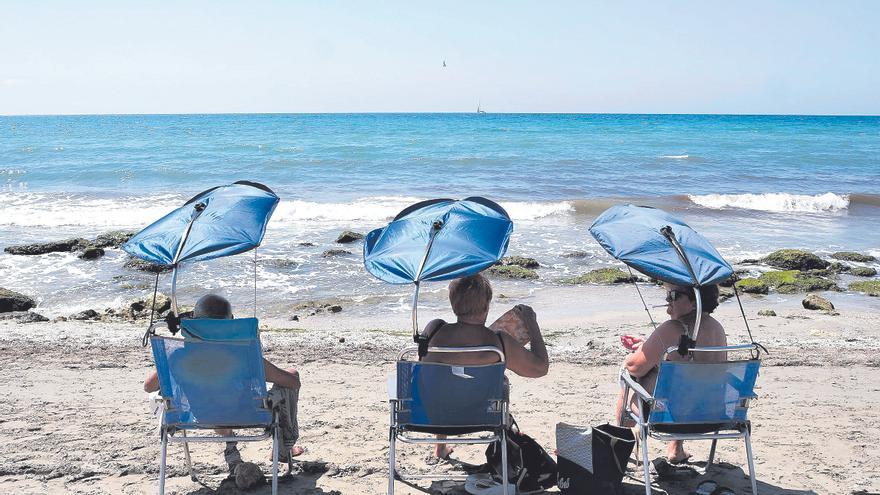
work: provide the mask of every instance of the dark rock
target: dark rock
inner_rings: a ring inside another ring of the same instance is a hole
[[[769,287],[761,280],[754,278],[746,278],[735,282],[736,288],[745,293],[758,294],[767,294],[769,291]]]
[[[84,260],[93,260],[102,257],[105,253],[104,249],[94,246],[90,246],[85,248],[77,257]]]
[[[589,253],[588,253],[584,251],[571,251],[573,252],[568,252],[561,255],[562,257],[567,258],[585,258],[589,256]]]
[[[518,266],[524,268],[531,269],[535,269],[541,266],[538,261],[532,258],[525,257],[519,256],[510,256],[508,257],[504,257],[497,262],[495,266]]]
[[[835,273],[845,273],[850,271],[851,267],[845,264],[837,262],[833,262],[828,267],[827,271]]]
[[[235,486],[241,490],[248,490],[261,484],[265,483],[265,478],[259,466],[251,462],[241,462],[240,464],[236,465],[234,470]]]
[[[342,249],[330,249],[323,252],[321,256],[327,258],[337,256],[344,256],[350,255],[354,254],[350,251]]]
[[[290,320],[295,321],[299,321],[299,317],[298,315],[294,315],[290,317]]]
[[[809,294],[802,302],[802,304],[805,309],[814,310],[820,310],[831,311],[835,309],[832,303],[826,299],[820,296],[813,294]]]
[[[0,313],[0,320],[12,320],[18,323],[24,323],[47,322],[50,320],[42,315],[28,311],[14,311],[10,312]]]
[[[832,253],[831,258],[844,261],[859,262],[871,262],[876,261],[876,257],[869,255],[865,255],[860,253],[854,252],[837,252],[833,254]]]
[[[0,288],[0,313],[16,311],[26,311],[36,306],[36,302],[31,298],[23,294],[3,288]]]
[[[850,273],[855,276],[866,277],[872,277],[877,275],[877,270],[871,267],[855,267],[851,269]]]
[[[321,313],[337,313],[342,311],[343,309],[342,305],[332,300],[328,302],[314,301],[309,301],[295,305],[292,309],[298,312],[306,312],[310,317]],[[298,321],[299,317],[295,315],[295,320]]]
[[[767,264],[772,266],[789,270],[799,270],[824,269],[828,267],[830,263],[809,252],[795,249],[784,249],[773,252],[761,260]]]
[[[342,306],[340,305],[328,305],[325,310],[328,312],[333,313],[337,313],[342,311]]]
[[[156,273],[166,272],[172,270],[171,265],[161,265],[130,256],[124,263],[124,267],[141,271]]]
[[[55,252],[71,252],[85,247],[92,243],[83,238],[75,238],[66,240],[44,243],[39,243],[5,247],[4,252],[15,255],[37,255]]]
[[[489,275],[501,278],[516,279],[538,279],[538,274],[533,270],[514,265],[501,266],[495,265],[487,269],[485,273]]]
[[[281,269],[294,269],[299,266],[299,262],[290,259],[282,258],[267,258],[262,260],[266,265]]]
[[[74,320],[96,320],[100,318],[100,316],[94,309],[88,309],[83,311],[76,314],[70,316],[69,319]]]
[[[740,260],[740,264],[749,264],[747,265],[761,264],[762,262],[761,260],[755,259],[745,259],[741,261]]]
[[[736,278],[732,276],[724,280],[719,283],[718,285],[722,287],[731,287],[735,284]]]
[[[612,284],[625,283],[637,281],[637,277],[632,276],[628,273],[616,268],[603,268],[596,269],[573,278],[562,280],[562,283],[571,284]]]
[[[103,248],[118,248],[136,234],[136,232],[130,231],[117,230],[108,232],[98,235],[92,244],[96,247]]]
[[[760,316],[768,316],[770,317],[777,316],[776,312],[774,310],[764,309],[763,310],[759,310],[757,314]]]
[[[297,245],[304,247],[314,247],[317,245],[311,242],[301,242]]]
[[[855,282],[849,285],[848,289],[852,291],[862,292],[870,296],[880,296],[880,280],[873,280],[869,281],[863,281]]]
[[[758,279],[770,288],[781,293],[792,293],[831,290],[839,290],[839,288],[833,281],[803,273],[797,270],[787,270],[785,271],[772,271],[763,273]]]
[[[364,235],[360,233],[346,230],[340,234],[337,238],[335,242],[338,243],[350,243],[364,238]]]
[[[730,288],[722,287],[719,290],[718,300],[719,304],[731,298],[735,297],[734,291]]]

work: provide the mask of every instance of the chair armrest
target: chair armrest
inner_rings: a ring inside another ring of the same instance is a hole
[[[641,399],[651,403],[654,401],[653,396],[646,391],[630,374],[625,368],[621,368],[620,375],[621,382],[632,389]]]

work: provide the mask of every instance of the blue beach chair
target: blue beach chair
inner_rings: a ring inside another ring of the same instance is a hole
[[[192,479],[196,480],[189,453],[189,442],[213,442],[273,440],[272,493],[277,495],[278,461],[280,441],[280,430],[277,417],[278,404],[271,404],[267,391],[256,318],[236,320],[182,320],[181,325],[185,339],[151,336],[150,341],[157,370],[163,407],[160,434],[161,441],[159,483],[159,494],[164,493],[167,446],[169,442],[183,443],[186,463]],[[265,430],[262,434],[242,436],[187,435],[200,431],[199,430],[256,428]]]
[[[750,435],[751,427],[747,414],[750,401],[757,397],[754,390],[761,362],[755,358],[720,362],[674,361],[664,361],[660,363],[654,393],[650,394],[623,368],[620,373],[621,385],[627,395],[631,388],[638,398],[638,413],[633,412],[625,400],[623,409],[639,426],[646,495],[651,494],[647,444],[649,437],[662,441],[683,440],[712,440],[706,471],[710,468],[714,459],[716,444],[719,439],[744,439],[753,495],[758,495]],[[720,352],[752,350],[752,344],[738,346],[693,348],[690,352]]]
[[[417,347],[410,347],[401,352],[396,363],[396,387],[390,400],[389,495],[394,493],[394,479],[448,479],[464,480],[467,476],[451,476],[447,474],[405,474],[396,470],[395,447],[397,441],[415,444],[434,444],[439,442],[433,435],[450,435],[442,443],[463,444],[488,444],[501,441],[503,493],[508,493],[507,452],[506,428],[509,424],[508,401],[504,379],[505,366],[503,353],[495,347],[429,347],[428,352],[497,352],[501,358],[501,363],[476,366],[462,366],[405,360],[405,357],[417,353]],[[490,434],[475,435],[482,432]]]

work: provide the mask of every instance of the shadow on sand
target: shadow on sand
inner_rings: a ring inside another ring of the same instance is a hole
[[[659,495],[688,495],[694,492],[699,484],[707,480],[712,480],[723,486],[730,488],[737,494],[748,495],[752,494],[750,480],[742,467],[724,462],[714,464],[706,474],[701,474],[706,462],[696,462],[689,465],[693,468],[699,468],[700,470],[693,469],[676,479],[660,479],[656,476],[652,476],[652,493]],[[769,484],[761,481],[759,472],[757,487],[759,495],[818,495],[813,490],[806,490],[790,489]],[[631,468],[624,480],[623,495],[643,495],[645,491],[642,478],[644,473],[639,469],[635,471]]]

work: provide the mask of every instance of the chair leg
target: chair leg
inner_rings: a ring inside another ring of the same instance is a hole
[[[388,495],[394,495],[394,488],[396,465],[395,467],[396,459],[395,460],[396,433],[395,429],[392,425],[389,430],[389,450]]]
[[[164,495],[165,476],[166,466],[167,442],[167,432],[163,426],[160,430],[160,444],[159,487],[159,495]]]
[[[644,478],[645,491],[646,495],[651,495],[651,481],[649,469],[648,439],[647,428],[644,424],[639,424],[642,454],[642,459]]]
[[[717,439],[713,439],[711,445],[707,463],[705,468],[705,472],[709,472],[708,471],[712,464],[714,460],[715,453],[716,451]]]
[[[277,495],[278,491],[278,462],[280,443],[281,440],[280,435],[280,426],[276,423],[274,428],[273,437],[272,466],[272,494]],[[290,456],[289,451],[286,455]]]
[[[749,473],[753,495],[758,495],[757,486],[756,475],[754,465],[752,448],[750,438],[750,432],[748,426],[744,431],[744,437],[747,455],[748,459]]]
[[[186,464],[192,481],[198,481],[195,475],[191,460],[190,451],[188,446],[188,442],[184,441],[183,443],[185,459]],[[186,432],[185,430],[181,432],[183,437],[186,438]]]
[[[509,495],[509,482],[508,463],[507,440],[506,429],[502,429],[501,436],[502,469],[502,486],[504,495]]]

